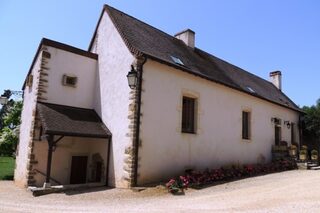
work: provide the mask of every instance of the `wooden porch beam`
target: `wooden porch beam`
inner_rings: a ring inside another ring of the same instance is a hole
[[[51,167],[52,159],[52,155],[54,143],[54,139],[53,141],[54,136],[52,135],[46,135],[46,138],[48,142],[48,150],[47,163],[46,176],[46,180],[44,186],[46,188],[50,187],[51,186],[50,183]]]
[[[60,136],[57,140],[54,141],[54,135],[45,135],[46,138],[48,142],[48,150],[47,163],[46,176],[46,180],[44,186],[46,188],[50,187],[51,186],[50,183],[51,168],[52,160],[52,153],[54,150],[54,148],[56,145],[64,136]]]

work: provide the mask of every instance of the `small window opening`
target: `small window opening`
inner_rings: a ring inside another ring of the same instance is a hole
[[[27,79],[27,85],[28,87],[32,87],[33,83],[33,76],[34,75],[30,74]]]
[[[65,75],[63,75],[63,85],[66,86],[76,87],[77,81],[77,77]]]

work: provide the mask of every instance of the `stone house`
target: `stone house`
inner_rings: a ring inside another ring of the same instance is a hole
[[[290,143],[299,143],[299,122],[301,111],[281,90],[281,71],[270,72],[271,82],[265,80],[199,49],[195,45],[195,33],[189,29],[172,36],[105,4],[91,42],[87,51],[47,39],[42,39],[23,86],[24,100],[20,138],[17,154],[15,177],[16,184],[22,186],[47,186],[61,184],[99,184],[125,188],[165,180],[180,173],[189,168],[199,170],[218,167],[226,164],[261,163],[271,161],[271,146],[284,140]]]

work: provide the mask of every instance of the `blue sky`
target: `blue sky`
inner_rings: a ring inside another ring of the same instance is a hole
[[[0,0],[0,94],[5,89],[20,90],[41,38],[45,37],[75,46],[83,49],[87,49],[101,11],[103,4],[108,4],[172,35],[184,29],[189,28],[196,32],[196,46],[212,54],[263,78],[269,79],[269,71],[281,70],[283,75],[283,91],[300,106],[307,105],[313,105],[320,96],[320,1],[314,0],[303,1],[297,0],[207,0],[163,0],[159,1],[143,0],[104,0],[48,0],[44,1],[36,0]]]

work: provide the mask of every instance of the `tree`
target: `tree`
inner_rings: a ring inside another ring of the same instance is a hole
[[[20,122],[22,107],[22,101],[15,101],[12,99],[10,100],[9,100],[7,104],[2,107],[0,111],[0,155],[2,155],[11,156],[15,151],[17,146],[19,133]],[[10,98],[11,94],[12,94],[10,90],[6,90],[5,92],[7,98]]]
[[[8,107],[12,105],[15,102],[12,100],[13,99],[9,100],[7,104],[3,105],[1,109],[0,110],[0,131],[3,127],[3,118],[5,114],[7,111]],[[4,90],[4,93],[0,96],[2,97],[6,97],[7,99],[11,99],[10,98],[12,94],[11,90]]]
[[[320,144],[320,99],[318,99],[316,103],[316,105],[313,105],[309,107],[307,106],[305,106],[302,108],[305,113],[304,120],[303,130],[304,142],[305,140],[307,144],[313,144],[317,146],[319,146]]]

